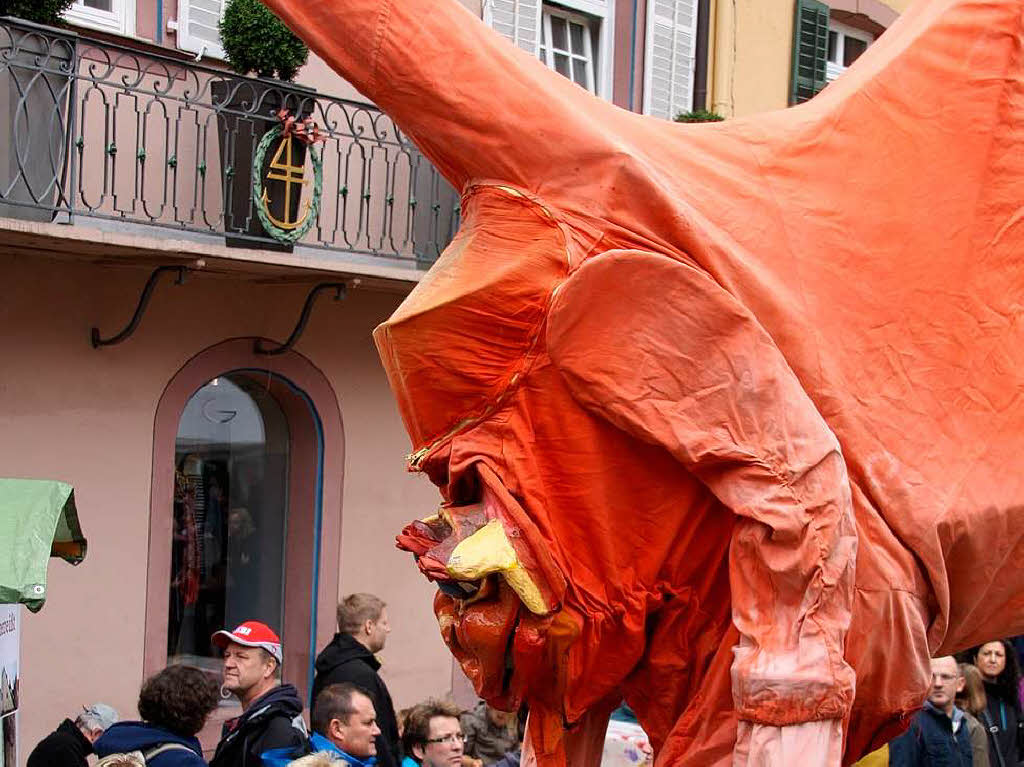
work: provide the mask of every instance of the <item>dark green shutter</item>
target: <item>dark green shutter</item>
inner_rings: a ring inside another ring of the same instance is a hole
[[[827,5],[816,0],[796,0],[793,46],[790,105],[807,101],[826,86],[826,69],[828,46],[828,31],[829,9]]]

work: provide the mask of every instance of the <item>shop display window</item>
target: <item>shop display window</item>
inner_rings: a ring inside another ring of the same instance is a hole
[[[168,664],[184,663],[205,669],[220,677],[219,653],[209,640],[214,631],[252,619],[262,620],[280,633],[283,628],[289,493],[289,422],[268,381],[269,374],[256,371],[237,371],[210,380],[190,397],[181,416],[175,442],[174,496],[167,643]]]

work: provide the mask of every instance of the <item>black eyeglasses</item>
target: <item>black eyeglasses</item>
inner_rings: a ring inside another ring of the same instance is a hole
[[[426,739],[425,743],[440,743],[453,744],[457,742],[464,743],[467,737],[462,733],[453,733],[437,738],[430,738]]]

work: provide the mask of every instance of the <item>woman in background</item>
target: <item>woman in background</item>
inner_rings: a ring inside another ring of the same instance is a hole
[[[1016,654],[1006,640],[992,640],[972,649],[971,656],[982,677],[987,700],[985,725],[990,729],[989,754],[991,767],[1017,767],[1022,753],[1021,744],[1024,722],[1018,694],[1020,675]]]
[[[987,701],[981,674],[976,667],[968,663],[960,663],[959,667],[961,679],[960,688],[956,694],[955,705],[964,712],[972,747],[972,767],[991,767],[988,749],[988,729],[982,723],[987,717]]]

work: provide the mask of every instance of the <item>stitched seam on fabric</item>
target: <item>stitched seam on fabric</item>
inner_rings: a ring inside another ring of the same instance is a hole
[[[375,35],[374,45],[371,57],[371,69],[369,85],[371,91],[376,88],[380,56],[383,45],[392,6],[392,0],[382,0]]]
[[[481,410],[457,420],[452,426],[425,440],[426,445],[412,454],[416,455],[422,453],[421,462],[429,453],[447,443],[463,431],[488,419],[500,409],[528,374],[536,360],[537,347],[546,327],[551,305],[560,287],[564,283],[564,279],[551,288],[545,303],[544,314],[534,331],[527,350],[521,358],[519,364],[512,368],[505,386],[495,399]],[[562,242],[562,249],[566,256],[566,268],[570,268],[568,239],[562,227],[562,222],[534,197],[507,184],[484,182],[473,182],[465,184],[462,202],[481,191],[492,190],[502,194],[529,210],[544,223],[554,228]]]

